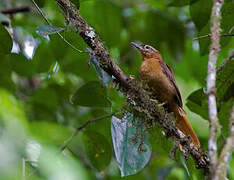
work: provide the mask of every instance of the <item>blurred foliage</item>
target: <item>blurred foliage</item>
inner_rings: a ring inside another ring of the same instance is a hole
[[[54,0],[34,0],[44,12],[53,25],[49,27],[29,0],[2,0],[0,4],[0,11],[11,7],[28,6],[32,8],[32,12],[18,13],[11,16],[0,14],[0,21],[4,24],[8,22],[9,26],[0,25],[0,161],[0,179],[6,180],[19,179],[23,178],[36,180],[47,179],[120,179],[121,175],[127,180],[136,179],[205,179],[202,171],[195,168],[194,163],[191,157],[186,162],[178,151],[174,161],[169,158],[169,153],[173,145],[172,140],[164,137],[162,129],[155,127],[137,137],[135,145],[131,140],[137,133],[137,128],[131,125],[131,118],[122,118],[121,110],[126,101],[122,94],[112,88],[109,76],[99,67],[95,56],[88,57],[87,46],[69,23],[65,22],[63,13]],[[209,44],[211,39],[205,38],[194,41],[194,37],[210,34],[210,16],[212,4],[212,0],[133,0],[71,0],[79,8],[79,12],[100,36],[114,61],[128,74],[137,77],[141,59],[140,55],[130,46],[130,41],[139,41],[153,46],[160,51],[165,62],[171,66],[174,72],[184,101],[187,97],[186,109],[188,118],[198,135],[203,149],[207,149],[208,131],[208,115],[205,89]],[[233,70],[234,65],[232,59],[217,76],[217,96],[219,121],[222,127],[218,142],[220,146],[228,135],[229,112],[233,104],[234,81]],[[234,12],[234,2],[230,0],[225,0],[222,10],[222,33],[228,33],[233,26]],[[234,42],[233,37],[221,37],[221,50],[218,61],[218,66],[228,57],[233,48]],[[80,126],[89,120],[114,112],[116,116],[91,123],[75,136],[65,150],[61,153],[60,149],[76,130]],[[234,161],[231,157],[228,175],[229,179],[234,179]],[[60,32],[65,39],[82,52],[78,53],[55,33]],[[140,141],[139,137],[143,139],[147,152],[137,151]]]

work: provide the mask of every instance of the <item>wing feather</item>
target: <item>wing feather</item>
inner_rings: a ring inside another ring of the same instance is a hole
[[[172,70],[164,61],[160,60],[159,62],[161,66],[164,73],[169,80],[170,80],[174,87],[176,91],[175,96],[176,99],[179,106],[180,107],[182,108],[183,106],[181,95],[180,93],[174,77],[174,74]]]

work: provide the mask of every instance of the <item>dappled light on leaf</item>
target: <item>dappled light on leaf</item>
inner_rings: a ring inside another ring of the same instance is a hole
[[[99,171],[103,170],[105,168],[109,165],[112,155],[112,150],[110,145],[106,138],[101,134],[96,132],[90,131],[85,131],[85,132],[82,137],[82,140],[84,144],[87,155],[92,165]]]

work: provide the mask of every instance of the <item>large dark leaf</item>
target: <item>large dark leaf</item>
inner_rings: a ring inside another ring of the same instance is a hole
[[[9,54],[11,52],[12,44],[12,40],[8,32],[2,24],[0,24],[0,41],[1,39],[0,48],[0,53],[5,54]]]
[[[222,7],[221,11],[222,15],[221,24],[221,30],[222,32],[220,33],[229,33],[230,29],[233,27],[234,11],[233,12],[234,6],[234,1],[225,1],[224,5]],[[220,42],[222,47],[223,47],[228,44],[228,43],[231,39],[231,37],[222,37]],[[233,31],[232,32],[233,34]]]
[[[102,134],[95,132],[90,131],[86,131],[83,135],[82,139],[85,146],[85,151],[91,163],[94,167],[100,171],[102,170],[109,165],[112,155],[112,150],[110,145],[106,138]]]
[[[33,76],[35,71],[35,67],[32,61],[32,60],[27,59],[24,55],[20,53],[21,54],[11,54],[7,56],[9,62],[10,62],[12,70],[16,72],[18,74],[22,76],[28,77],[32,77]]]
[[[58,105],[57,94],[55,90],[51,88],[47,87],[48,88],[41,88],[34,92],[34,95],[33,93],[32,98],[33,102],[41,105],[48,108],[49,109],[55,109],[57,106]]]
[[[86,1],[81,4],[80,8],[80,12],[82,16],[86,19],[88,23],[92,25],[101,37],[105,42],[105,43],[111,47],[111,46],[115,46],[119,44],[121,30],[122,24],[122,17],[121,8],[117,6],[110,1],[106,0],[96,0],[94,1]]]
[[[222,15],[221,26],[221,33],[225,33],[225,34],[229,33],[230,29],[233,27],[233,23],[232,22],[234,18],[234,12],[233,10],[234,6],[234,2],[230,2],[226,1],[225,2],[221,10]],[[200,53],[202,56],[208,54],[209,50],[210,40],[210,38],[201,38],[203,39],[199,39],[200,51]],[[200,28],[198,28],[198,30],[197,37],[202,36],[210,34],[210,26],[209,19],[206,24]],[[231,37],[221,37],[220,43],[221,45],[221,49],[227,45],[231,39]],[[199,20],[198,18],[199,23],[201,23]],[[201,9],[203,9],[202,7]]]
[[[220,122],[220,123],[223,127],[222,131],[224,132],[224,136],[228,134],[228,124],[229,114],[231,107],[232,107],[231,102],[233,102],[234,82],[234,61],[229,61],[223,69],[217,75],[217,79],[216,83],[217,93],[216,92],[217,99],[218,115]],[[187,104],[186,104],[190,110],[198,114],[204,118],[204,119],[208,119],[208,110],[207,97],[204,92],[203,89],[199,89],[190,94],[188,98],[187,99]]]
[[[184,6],[189,4],[191,0],[171,0],[168,2],[168,6],[172,6],[177,7]]]
[[[187,97],[187,101],[186,105],[189,109],[195,113],[199,114],[199,115],[205,119],[209,119],[208,116],[208,108],[207,97],[204,93],[204,90],[202,89],[198,89],[200,90],[197,90],[190,94],[188,98]]]
[[[144,132],[139,133],[141,134],[137,134],[140,127],[138,127],[134,126],[133,117],[133,115],[129,113],[129,114],[125,115],[123,119],[122,120],[117,118],[118,117],[113,116],[111,122],[111,126],[112,138],[115,154],[116,159],[121,172],[121,176],[126,176],[130,175],[135,174],[143,169],[148,162],[151,156],[151,147],[148,140],[148,134]],[[140,147],[140,144],[142,140],[143,137],[143,143],[144,143],[142,147]]]
[[[205,0],[199,0],[191,4],[190,5],[190,15],[198,30],[199,31],[207,24],[210,18],[211,11],[212,5],[212,0],[208,0],[204,1]]]
[[[101,86],[99,82],[94,81],[92,82],[88,82],[88,83],[84,85],[76,91],[72,98],[72,102],[76,105],[92,107],[109,107],[111,106],[111,102],[107,99],[106,94],[106,90],[105,88]]]

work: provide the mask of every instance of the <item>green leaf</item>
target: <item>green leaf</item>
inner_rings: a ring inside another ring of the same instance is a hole
[[[11,52],[12,44],[12,40],[9,33],[8,32],[2,24],[0,24],[0,41],[1,39],[0,48],[0,53],[5,54],[9,54]]]
[[[188,98],[187,97],[187,101],[186,105],[189,109],[195,113],[199,114],[199,115],[205,119],[209,119],[208,112],[208,108],[207,97],[204,93],[203,89],[201,89],[203,88],[199,89],[190,94]]]
[[[44,7],[46,0],[35,0],[36,4],[41,8]]]
[[[226,137],[228,137],[229,133],[230,112],[233,105],[234,99],[234,98],[231,98],[231,99],[223,104],[222,104],[218,114],[219,121],[222,127],[221,132],[222,130],[222,135]],[[233,91],[231,92],[234,92],[234,88]]]
[[[96,31],[100,34],[101,40],[102,38],[109,47],[116,46],[119,44],[121,29],[123,25],[122,14],[122,10],[121,8],[110,1],[106,0],[97,0],[93,1],[86,1],[82,3],[79,11],[82,16],[87,22],[93,26]],[[102,18],[105,17],[104,19]]]
[[[97,72],[98,77],[102,83],[102,85],[107,87],[108,82],[112,79],[111,76],[108,75],[100,66],[98,62],[98,59],[96,55],[90,55],[91,60],[94,68],[95,68],[96,74]],[[91,51],[90,49],[86,49],[89,54]]]
[[[149,143],[148,136],[149,135],[145,132],[141,132],[141,134],[137,134],[137,128],[139,129],[141,127],[135,127],[133,120],[133,115],[129,113],[127,114],[126,114],[122,120],[119,119],[114,116],[112,117],[111,122],[111,126],[112,140],[114,148],[116,159],[121,172],[121,177],[130,175],[135,174],[143,169],[148,162],[151,156],[151,147]],[[143,144],[141,148],[140,144],[142,143],[142,137],[143,139]]]
[[[80,5],[80,0],[71,0],[71,1],[75,6],[76,4],[76,6],[79,11]]]
[[[207,1],[201,0],[199,0],[191,4],[190,5],[190,15],[192,19],[195,24],[198,31],[200,31],[208,22],[209,21],[212,7],[212,0],[205,0]]]
[[[10,63],[13,71],[15,71],[18,75],[28,77],[32,77],[34,75],[35,71],[35,67],[32,61],[32,60],[27,59],[24,55],[20,53],[21,54],[15,54],[13,53],[7,56],[8,60]]]
[[[85,146],[85,151],[90,161],[95,168],[99,171],[100,171],[107,167],[109,164],[111,160],[112,154],[112,150],[110,145],[106,138],[101,134],[96,132],[90,131],[85,131],[82,138]]]
[[[224,104],[229,101],[233,99],[234,85],[234,61],[229,61],[223,69],[217,74],[216,81],[216,85],[217,91],[216,95],[217,99],[217,104],[218,110],[221,115],[219,115],[221,119],[225,118],[227,117],[223,115],[224,114],[230,109],[225,109],[224,111],[223,107],[224,105],[230,108],[230,104]],[[209,119],[208,116],[208,108],[207,97],[204,92],[203,89],[199,89],[190,94],[188,98],[187,97],[187,102],[186,104],[189,109],[203,117],[205,119]]]
[[[89,82],[84,85],[77,90],[72,97],[72,102],[76,105],[92,107],[109,107],[111,106],[111,102],[107,99],[106,94],[106,89],[99,84],[101,83],[94,81],[90,82]]]
[[[222,32],[220,33],[225,33],[225,34],[229,33],[229,31],[233,26],[232,22],[234,18],[233,7],[234,9],[234,2],[228,2],[226,0],[221,10],[222,15],[221,28]],[[210,38],[201,38],[200,40],[199,38],[200,53],[202,56],[208,54],[209,50],[210,40]],[[208,20],[208,23],[200,29],[198,29],[197,37],[202,36],[210,34],[210,24]],[[231,37],[221,37],[220,42],[221,46],[221,50],[222,49],[228,44],[231,39]]]
[[[232,1],[225,1],[223,7],[222,5],[221,13],[222,17],[221,24],[221,33],[229,33],[230,29],[233,27],[234,11],[233,12],[234,6],[234,2]],[[226,46],[231,39],[231,37],[222,37],[220,42],[221,46],[221,50],[222,48],[222,47]]]
[[[67,50],[70,48],[63,40],[58,34],[52,34],[48,37],[50,37],[50,44],[49,42],[50,47],[49,48],[53,54],[53,57],[54,55],[56,61],[62,61],[64,57],[67,53]],[[65,38],[65,33],[63,35]]]
[[[48,72],[51,66],[55,61],[56,60],[54,56],[53,55],[52,50],[48,50],[50,47],[51,46],[45,43],[40,43],[39,47],[37,48],[34,57],[33,55],[32,63],[34,64],[35,68],[35,69],[37,73]]]
[[[72,131],[65,126],[62,126],[56,123],[49,122],[43,121],[39,121],[41,122],[31,122],[29,125],[30,130],[32,134],[36,139],[40,140],[40,142],[45,143],[52,143],[57,145],[61,145],[72,135]]]
[[[190,2],[190,0],[171,0],[168,2],[168,6],[180,7],[183,6],[188,5]]]
[[[57,33],[63,30],[64,30],[64,28],[47,25],[43,25],[45,26],[40,26],[36,28],[36,33],[40,35],[41,36],[46,38],[48,35]]]
[[[229,100],[229,99],[233,97],[234,87],[234,61],[232,60],[231,59],[225,66],[217,75],[217,80],[216,84],[217,92],[217,97],[221,100],[219,101],[225,102]]]
[[[184,168],[188,176],[189,177],[190,177],[190,173],[188,167],[187,168],[187,163],[183,155],[181,153],[180,157],[180,161]]]
[[[32,96],[32,99],[34,103],[37,103],[42,105],[48,108],[49,109],[54,109],[56,108],[58,104],[58,100],[56,99],[58,99],[56,91],[53,89],[48,87],[46,88],[41,88],[34,92]]]
[[[203,56],[207,54],[208,54],[209,50],[210,42],[210,38],[202,38],[200,39],[199,40],[199,45],[200,51],[200,55]],[[207,23],[197,34],[198,38],[200,36],[202,36],[210,34],[210,23]]]

